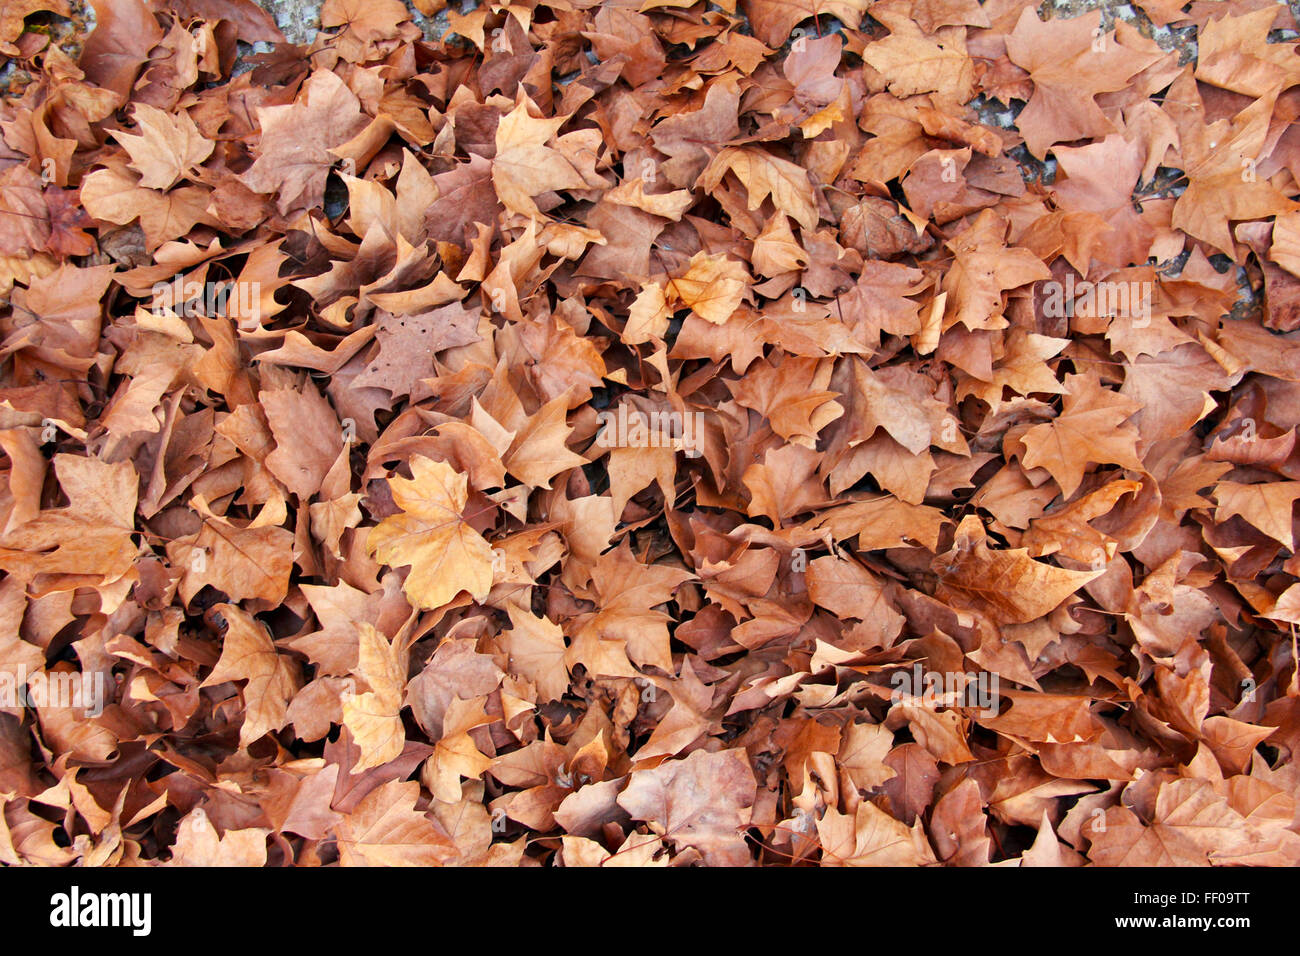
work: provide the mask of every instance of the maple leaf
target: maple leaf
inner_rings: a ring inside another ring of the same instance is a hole
[[[867,44],[862,52],[863,60],[886,77],[889,91],[896,96],[905,97],[934,92],[955,103],[964,103],[971,99],[974,87],[974,64],[965,52],[929,38],[894,34],[884,39]]]
[[[350,813],[336,827],[341,866],[438,866],[456,856],[456,847],[439,825],[414,809],[419,796],[419,784],[414,781],[388,780],[367,793]]]
[[[813,479],[819,463],[818,454],[801,445],[789,444],[766,453],[762,459],[746,468],[741,479],[743,485],[750,491],[751,500],[746,512],[755,515],[764,515],[779,525],[783,519],[827,504],[822,483]]]
[[[1148,441],[1172,438],[1181,435],[1210,413],[1215,403],[1209,392],[1227,388],[1231,380],[1221,365],[1199,345],[1190,343],[1150,356],[1140,356],[1125,366],[1125,378],[1119,394],[1138,403],[1142,411],[1135,418],[1143,438]]]
[[[477,331],[479,313],[457,302],[416,314],[396,314],[381,311],[375,319],[378,354],[354,381],[355,387],[377,387],[386,389],[396,398],[409,395],[421,379],[435,375],[434,355],[444,349],[467,345],[481,340]]]
[[[920,304],[909,297],[923,290],[926,284],[922,271],[898,264],[873,261],[865,263],[861,274],[854,286],[836,298],[837,306],[847,321],[867,330],[866,343],[873,349],[877,347],[882,333],[904,336],[921,332]],[[939,304],[941,312],[946,299]]]
[[[205,587],[210,586],[223,593],[232,601],[255,599],[277,605],[287,594],[293,563],[293,535],[284,528],[252,522],[241,524],[212,513],[207,504],[199,495],[190,502],[201,519],[200,529],[193,537],[179,538],[168,543],[167,553],[174,565],[184,569],[179,592],[187,603]]]
[[[314,208],[323,202],[326,178],[337,158],[329,150],[347,141],[365,125],[359,99],[335,74],[329,71],[316,71],[308,78],[294,103],[259,107],[257,117],[262,133],[254,164],[239,178],[253,192],[276,194],[277,207],[283,215],[296,208]]]
[[[405,744],[404,726],[399,715],[405,686],[405,669],[401,666],[396,649],[367,622],[360,622],[356,673],[369,689],[365,693],[348,692],[344,697],[342,711],[343,722],[361,751],[361,757],[352,768],[353,773],[385,764],[399,756]]]
[[[897,205],[887,200],[868,197],[844,211],[840,218],[839,231],[841,242],[857,251],[870,260],[892,257],[902,252],[920,253],[932,244],[932,240],[900,212]],[[888,274],[886,264],[871,260],[867,265]]]
[[[568,401],[567,395],[562,395],[548,403],[528,418],[511,443],[503,459],[509,472],[531,487],[549,488],[551,480],[557,475],[571,468],[582,466],[586,461],[567,447],[566,440],[573,430],[566,420]]]
[[[0,174],[0,219],[5,225],[5,233],[0,238],[0,253],[7,255],[28,254],[46,245],[50,237],[48,201],[42,193],[40,179],[25,167],[15,166]]]
[[[1052,611],[1089,581],[1101,575],[1104,571],[1070,571],[1033,560],[1025,549],[994,550],[989,547],[983,526],[975,516],[968,516],[958,525],[953,550],[934,559],[934,570],[939,576],[938,596],[978,610],[1003,624],[1028,623]]]
[[[1007,331],[1004,343],[1005,353],[986,383],[974,378],[962,384],[958,391],[960,397],[970,394],[975,395],[995,409],[1001,409],[1006,388],[1022,395],[1040,394],[1059,394],[1066,391],[1048,362],[1069,345],[1069,340],[1029,333],[1018,327]]]
[[[612,7],[602,7],[594,18],[594,30],[583,32],[583,36],[591,41],[595,54],[603,60],[610,59],[621,61],[622,73],[629,83],[639,85],[659,77],[667,64],[662,45],[652,29],[652,21],[641,13]]]
[[[668,672],[673,670],[669,645],[668,614],[655,608],[668,602],[677,588],[692,577],[690,572],[677,568],[640,563],[625,546],[602,555],[591,570],[595,591],[602,598],[600,610],[583,621],[565,659],[568,664],[582,663],[590,672],[627,676],[637,676],[628,659],[644,665],[654,665]],[[634,575],[636,584],[626,583]]]
[[[563,836],[565,866],[616,867],[665,867],[671,864],[662,842],[659,838],[633,833],[612,853],[594,841],[581,837]]]
[[[790,228],[788,218],[783,214],[776,214],[767,224],[755,242],[752,261],[755,272],[761,275],[773,277],[798,270],[809,264],[809,254],[795,238]]]
[[[1292,505],[1300,495],[1300,482],[1285,481],[1248,484],[1231,481],[1221,481],[1215,486],[1214,495],[1217,502],[1215,521],[1222,522],[1234,516],[1239,516],[1290,550],[1296,550],[1291,516]]]
[[[1020,248],[1003,248],[1001,244],[1002,224],[990,211],[981,213],[970,227],[949,243],[955,254],[954,262],[944,277],[942,289],[951,293],[943,323],[944,332],[959,322],[971,330],[1004,328],[1007,324],[1002,315],[1002,296],[1005,291],[1039,280],[1050,278],[1050,273],[1040,259],[1028,250]]]
[[[120,579],[128,572],[138,550],[133,540],[138,482],[128,461],[114,464],[67,454],[56,455],[54,465],[59,484],[70,503],[66,507],[41,511],[30,520],[5,529],[0,535],[0,569],[27,579],[39,574],[96,577],[103,586]]]
[[[740,97],[734,81],[723,77],[710,83],[701,108],[670,116],[657,124],[651,133],[655,148],[669,158],[661,164],[665,177],[676,186],[692,186],[712,159],[709,147],[728,143],[740,135],[738,120]]]
[[[784,112],[792,114],[807,138],[815,137],[836,121],[845,118],[839,101],[846,88],[844,79],[835,74],[841,62],[842,40],[836,34],[803,42],[801,50],[792,50],[782,65],[782,71],[793,87],[793,94],[789,108]]]
[[[724,324],[736,312],[748,289],[749,277],[741,263],[722,255],[712,256],[702,252],[693,256],[685,273],[671,280],[669,288],[676,298],[702,318],[716,325]]]
[[[922,866],[937,862],[918,821],[910,828],[868,801],[862,800],[852,816],[829,807],[815,823],[823,852],[822,866]]]
[[[1209,20],[1198,33],[1198,53],[1195,70],[1195,78],[1229,90],[1255,97],[1263,97],[1273,90],[1286,88],[1300,83],[1300,68],[1293,50],[1282,44],[1271,44],[1266,40],[1274,18],[1266,8],[1235,16],[1230,13],[1220,18]]]
[[[546,144],[554,140],[566,118],[541,119],[531,115],[536,109],[521,89],[513,109],[501,119],[496,131],[496,153],[492,161],[492,179],[502,203],[511,211],[534,217],[541,216],[533,198],[543,192],[565,189],[581,189],[589,185],[581,173],[560,150]]]
[[[1204,780],[1181,779],[1164,783],[1156,796],[1153,821],[1148,825],[1127,807],[1112,807],[1105,812],[1105,828],[1094,827],[1089,835],[1091,843],[1088,856],[1095,864],[1103,866],[1201,866],[1231,862],[1253,844],[1258,848],[1262,842],[1258,833]]]
[[[614,188],[606,192],[603,199],[616,204],[630,206],[660,217],[676,221],[680,220],[683,214],[694,202],[691,193],[685,190],[677,190],[666,193],[646,193],[646,183],[640,178],[624,181]]]
[[[271,14],[250,0],[175,0],[171,7],[180,16],[212,22],[223,21],[231,24],[237,28],[239,38],[251,44],[261,41],[283,44],[284,38]]]
[[[591,399],[593,389],[601,387],[607,368],[598,350],[587,339],[576,332],[572,325],[553,314],[548,320],[521,325],[519,329],[521,343],[536,361],[531,370],[530,378],[541,398],[549,402],[567,393],[569,407]]]
[[[1003,693],[1011,702],[1010,709],[992,718],[980,717],[980,723],[997,731],[1020,738],[1051,743],[1069,743],[1091,739],[1100,734],[1102,729],[1090,712],[1091,699],[1084,696],[1037,694]]]
[[[172,848],[171,866],[224,867],[260,867],[266,864],[267,856],[266,839],[270,831],[264,828],[231,829],[219,835],[206,811],[198,806],[178,823],[176,841]]]
[[[423,670],[407,684],[407,700],[415,716],[433,739],[441,739],[446,712],[453,699],[492,694],[500,687],[504,676],[492,656],[478,653],[472,640],[448,640],[439,645],[433,656]]]
[[[617,447],[610,449],[608,466],[611,498],[615,513],[622,514],[631,498],[654,482],[671,505],[676,499],[675,479],[677,471],[677,446],[682,440],[659,432],[659,441],[644,447]]]
[[[698,850],[708,865],[749,865],[751,858],[742,833],[748,823],[756,787],[748,759],[743,750],[725,750],[715,753],[697,751],[682,760],[662,764],[656,768],[632,772],[627,787],[617,797],[618,802],[633,818],[649,822],[655,832],[677,847],[691,847]]]
[[[187,113],[171,114],[142,102],[136,106],[133,117],[141,132],[137,135],[120,132],[116,136],[131,158],[131,166],[141,174],[139,186],[167,191],[212,153],[215,143],[203,136]]]
[[[290,701],[299,685],[298,668],[290,658],[280,655],[263,625],[245,611],[234,605],[218,604],[213,609],[227,625],[222,640],[221,657],[201,686],[210,687],[230,681],[246,681],[242,693],[244,721],[240,728],[240,744],[245,747],[268,733],[284,726]]]
[[[1054,143],[1103,136],[1115,129],[1094,99],[1099,94],[1123,89],[1131,77],[1159,59],[1157,54],[1142,55],[1115,42],[1095,42],[1102,15],[1098,11],[1073,19],[1042,22],[1033,10],[1024,9],[1013,32],[1006,37],[1007,54],[1012,62],[1028,71],[1035,87],[1032,96],[1016,122],[1032,155],[1042,158]]]
[[[818,433],[828,424],[844,413],[844,407],[834,401],[840,394],[826,389],[832,373],[831,364],[811,359],[787,358],[778,366],[764,364],[731,387],[738,403],[764,414],[772,424],[773,430],[787,440],[808,447],[815,447]]]
[[[493,163],[479,154],[472,154],[467,163],[432,177],[438,198],[424,211],[424,226],[430,238],[469,246],[468,236],[473,234],[472,224],[494,224],[501,205],[493,185]]]
[[[1269,255],[1271,259],[1281,265],[1294,275],[1300,276],[1300,212],[1293,212],[1275,217]]]
[[[343,449],[342,430],[330,405],[312,384],[308,383],[299,389],[282,389],[260,392],[259,398],[277,447],[265,457],[265,465],[285,486],[301,500],[306,500],[320,490]]]
[[[648,283],[643,286],[629,309],[628,320],[620,336],[626,344],[633,345],[642,344],[656,338],[661,339],[669,328],[671,315],[663,286],[653,283]]]
[[[653,762],[654,758],[674,755],[688,747],[713,727],[715,718],[710,714],[715,691],[699,679],[689,658],[683,663],[680,677],[666,686],[674,705],[656,727],[650,738],[638,750],[636,755],[638,763]]]
[[[438,799],[450,802],[461,795],[460,781],[462,777],[476,779],[493,766],[493,761],[481,753],[469,733],[470,729],[494,722],[484,711],[484,698],[468,700],[458,697],[451,700],[444,716],[442,737],[438,741],[427,765],[427,776],[432,779],[430,789]]]
[[[819,218],[813,188],[805,169],[756,147],[726,147],[718,153],[700,175],[696,183],[698,188],[715,189],[727,172],[733,173],[746,188],[748,196],[747,209],[756,211],[769,196],[777,210],[788,215],[806,229],[815,229]]]
[[[1061,413],[1051,421],[1031,428],[1021,439],[1027,449],[1023,460],[1026,467],[1045,467],[1061,486],[1063,495],[1069,499],[1077,489],[1089,463],[1110,463],[1140,470],[1142,466],[1137,454],[1137,428],[1125,422],[1143,407],[1141,403],[1104,388],[1095,376],[1071,374],[1065,379],[1065,395]]]
[[[1089,522],[1111,512],[1123,496],[1141,494],[1142,483],[1130,480],[1109,481],[1100,488],[1065,506],[1052,511],[1033,521],[1022,543],[1037,557],[1058,553],[1064,554],[1081,563],[1090,563],[1099,553],[1111,557],[1115,554],[1117,542],[1093,527]]]
[[[897,776],[898,772],[884,762],[893,746],[893,734],[880,725],[866,722],[855,722],[847,725],[836,757],[840,765],[858,787],[871,791]]]
[[[807,19],[824,15],[837,18],[846,25],[856,29],[870,4],[870,0],[743,0],[742,6],[758,38],[771,47],[778,47],[788,40],[793,29],[797,24]]]
[[[855,562],[827,555],[810,562],[807,571],[807,585],[810,599],[841,617],[852,617],[864,622],[882,646],[887,646],[902,630],[903,618],[891,604],[883,582]]]
[[[124,225],[138,220],[151,249],[165,242],[184,235],[198,223],[218,224],[207,209],[211,192],[203,186],[183,186],[164,192],[144,187],[138,175],[115,163],[107,168],[91,172],[82,182],[80,197],[85,209],[95,219]]]
[[[409,11],[397,0],[368,0],[364,3],[359,0],[327,0],[322,5],[320,14],[322,27],[331,28],[342,26],[362,44],[370,44],[378,40],[392,38],[398,35],[397,25],[410,18]]]
[[[861,550],[867,551],[904,546],[910,541],[922,542],[932,551],[937,551],[940,529],[949,522],[941,510],[921,505],[910,505],[891,495],[879,495],[834,506],[809,521],[813,528],[829,528],[836,540],[847,540],[856,536]]]
[[[11,331],[6,335],[3,348],[8,352],[28,349],[32,358],[60,367],[86,369],[94,356],[102,325],[102,316],[97,299],[106,291],[112,267],[99,266],[84,270],[65,264],[43,276],[32,276],[26,290],[15,290],[14,299],[18,314]]]
[[[1196,130],[1191,116],[1184,117],[1182,134],[1189,140],[1186,149],[1188,186],[1175,205],[1172,220],[1174,226],[1224,251],[1232,249],[1229,221],[1257,219],[1293,211],[1300,207],[1281,193],[1269,182],[1254,175],[1254,165],[1269,135],[1269,118],[1273,112],[1275,92],[1251,103],[1234,117],[1228,129]],[[1195,105],[1200,107],[1199,96],[1189,79],[1187,95],[1196,97]],[[1170,91],[1183,95],[1185,90],[1177,85]],[[1217,137],[1207,143],[1203,141],[1210,135]]]
[[[379,561],[394,566],[412,566],[402,588],[416,607],[440,608],[464,589],[477,601],[485,598],[492,585],[493,554],[490,545],[461,516],[468,500],[467,476],[452,469],[447,463],[417,456],[410,461],[412,479],[394,477],[388,480],[394,502],[402,511],[383,520],[369,534],[366,547]]]
[[[85,230],[93,225],[93,220],[83,211],[77,192],[55,188],[46,190],[44,197],[49,215],[50,233],[45,243],[45,248],[54,255],[63,257],[74,256],[89,256],[94,252],[95,241]]]
[[[149,7],[140,0],[105,0],[96,10],[96,24],[82,49],[79,65],[89,81],[116,94],[122,101],[126,100],[141,68],[149,59],[148,53],[163,39],[164,34]]]
[[[967,778],[941,797],[936,803],[932,816],[931,829],[937,854],[946,864],[956,866],[986,866],[989,861],[991,841],[986,832],[987,819],[981,811],[983,804],[980,787],[975,780]]]
[[[358,663],[360,638],[358,624],[362,622],[369,623],[383,633],[391,633],[403,624],[410,613],[410,607],[403,598],[395,573],[385,576],[379,589],[369,595],[343,580],[332,586],[305,584],[301,586],[303,595],[318,619],[319,628],[291,641],[288,646],[306,655],[321,673],[343,676],[353,673]]]
[[[965,453],[967,449],[964,442],[956,434],[955,422],[949,415],[947,407],[932,397],[929,380],[902,367],[883,368],[873,371],[864,361],[851,360],[855,421],[851,426],[855,441],[869,437],[878,429],[883,429],[895,442],[915,455],[921,454],[933,444],[943,446],[956,453]]]
[[[1064,173],[1057,181],[1059,201],[1065,213],[1059,226],[1063,228],[1069,223],[1079,222],[1078,235],[1062,253],[1078,271],[1087,272],[1093,259],[1117,266],[1143,261],[1154,237],[1150,223],[1133,208],[1132,195],[1139,180],[1152,177],[1164,155],[1157,144],[1152,144],[1151,151],[1159,154],[1154,166],[1148,157],[1145,167],[1141,145],[1115,133],[1100,141],[1073,148],[1054,146],[1051,151]],[[1168,119],[1164,117],[1165,130],[1171,138],[1177,135]]]
[[[566,647],[562,629],[548,619],[535,616],[511,603],[507,608],[512,626],[504,635],[504,645],[509,656],[511,671],[537,683],[539,692],[545,700],[558,700],[568,688],[569,676],[565,661]]]

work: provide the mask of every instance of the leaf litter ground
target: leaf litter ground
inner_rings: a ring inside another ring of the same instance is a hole
[[[28,0],[0,13],[7,96],[0,105],[0,444],[5,472],[0,497],[0,861],[68,865],[1274,865],[1300,862],[1296,624],[1300,619],[1294,504],[1300,496],[1300,70],[1293,14],[1267,0],[1148,0],[1127,19],[1006,0],[529,1],[448,11],[440,0],[327,0],[309,45],[295,45],[249,0],[99,0],[90,37],[68,44],[65,0]]]

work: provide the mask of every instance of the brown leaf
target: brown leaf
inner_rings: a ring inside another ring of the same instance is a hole
[[[635,771],[617,801],[633,818],[648,821],[654,830],[679,849],[689,847],[697,849],[708,865],[749,865],[751,858],[742,830],[748,824],[756,787],[748,759],[743,750],[725,750],[717,753],[695,752],[683,760],[665,763],[654,769]]]

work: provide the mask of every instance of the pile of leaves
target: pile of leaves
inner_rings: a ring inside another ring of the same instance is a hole
[[[1195,34],[1190,63],[1128,23],[1104,28],[1099,13],[1048,21],[1023,0],[514,0],[445,13],[450,32],[429,41],[397,0],[326,0],[311,48],[292,46],[249,0],[94,0],[96,26],[75,60],[30,24],[70,12],[63,0],[27,0],[0,15],[0,50],[31,77],[0,104],[0,673],[11,678],[0,711],[0,862],[45,864],[854,865],[1292,864],[1300,862],[1297,500],[1300,496],[1300,65],[1291,14],[1270,0],[1142,0],[1144,22]],[[1009,129],[981,123],[988,106],[1017,113]],[[1136,288],[1131,302],[1092,290]]]

